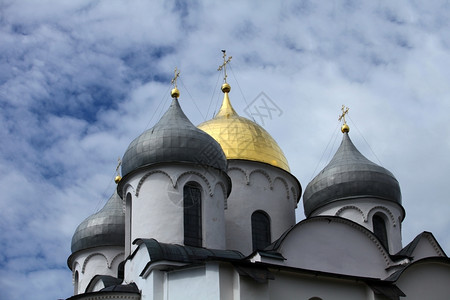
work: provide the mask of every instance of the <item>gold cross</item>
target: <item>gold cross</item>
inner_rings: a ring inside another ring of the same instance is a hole
[[[171,84],[175,85],[174,86],[174,88],[177,88],[177,78],[179,77],[180,73],[178,69],[177,68],[176,66],[174,73],[174,78],[172,79]]]
[[[226,55],[226,50],[222,50],[223,54],[224,63],[222,65],[218,66],[220,67],[216,70],[221,71],[223,68],[224,72],[224,82],[227,83],[226,79],[227,77],[226,66],[230,61],[232,58],[232,56],[229,56],[227,60]]]
[[[116,168],[116,172],[118,176],[119,174],[119,169],[122,163],[120,156],[118,159],[118,164]]]
[[[348,114],[349,108],[347,107],[344,106],[346,105],[342,105],[341,111],[342,109],[342,115],[339,116],[338,121],[344,120],[343,121],[343,123],[346,124],[345,115]]]

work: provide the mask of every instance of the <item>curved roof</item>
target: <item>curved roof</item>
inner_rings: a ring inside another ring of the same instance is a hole
[[[77,228],[72,239],[71,249],[72,253],[86,249],[101,246],[124,246],[125,240],[125,217],[123,209],[122,200],[115,192],[101,210],[85,219]]]
[[[281,149],[276,142],[265,129],[254,122],[238,115],[232,106],[229,99],[228,92],[224,92],[224,97],[222,105],[219,111],[214,118],[199,125],[197,127],[206,132],[214,138],[221,146],[225,154],[227,159],[241,159],[266,163],[280,168],[290,172],[288,163]]]
[[[393,174],[384,168],[370,161],[359,152],[352,142],[347,132],[344,132],[341,144],[339,148],[330,162],[308,185],[305,190],[303,197],[304,210],[306,216],[310,216],[313,211],[329,203],[340,200],[358,197],[371,197],[380,198],[397,203],[401,205],[401,193],[399,184]]]
[[[213,167],[226,172],[227,166],[227,162],[224,154],[219,144],[207,134],[194,126],[182,111],[177,99],[174,98],[168,110],[154,127],[144,132],[131,143],[125,153],[122,160],[122,177],[141,167],[157,163],[166,162],[189,162]]]

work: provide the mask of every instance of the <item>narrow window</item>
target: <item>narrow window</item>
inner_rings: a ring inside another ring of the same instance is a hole
[[[270,220],[266,213],[262,211],[257,211],[252,214],[251,218],[252,234],[253,251],[263,249],[268,246],[271,242],[270,224]]]
[[[131,254],[131,246],[132,242],[131,237],[132,217],[132,198],[131,193],[126,194],[125,213],[125,257],[126,257]]]
[[[377,214],[375,214],[372,219],[373,225],[373,231],[375,235],[386,249],[389,250],[388,243],[388,239],[387,235],[386,224],[384,219],[381,215]]]
[[[184,244],[188,246],[201,247],[202,245],[202,235],[201,196],[201,190],[198,184],[192,183],[190,182],[185,185],[183,191],[184,220]]]
[[[79,278],[79,274],[78,271],[75,271],[74,280],[74,295],[77,295],[78,293]]]

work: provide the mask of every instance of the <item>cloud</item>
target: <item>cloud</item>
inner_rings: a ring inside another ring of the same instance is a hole
[[[181,70],[181,106],[195,125],[211,117],[221,99],[217,69],[221,62],[221,48],[233,56],[228,79],[232,87],[231,100],[238,113],[244,115],[245,107],[263,90],[283,111],[283,115],[263,125],[279,143],[290,163],[291,169],[305,188],[317,171],[324,166],[339,144],[337,117],[342,103],[350,107],[352,140],[365,156],[394,172],[400,183],[407,216],[403,224],[404,245],[422,230],[432,231],[446,251],[450,250],[446,172],[450,167],[448,118],[450,91],[446,82],[450,68],[448,5],[444,2],[364,3],[353,1],[326,3],[307,1],[264,4],[254,1],[229,1],[228,5],[198,2],[99,1],[40,1],[39,5],[31,1],[9,1],[0,5],[2,20],[0,24],[0,139],[0,181],[5,191],[0,199],[0,229],[2,233],[0,256],[0,288],[8,299],[27,298],[30,288],[43,299],[68,297],[72,294],[71,275],[65,264],[74,230],[82,220],[102,207],[115,188],[113,181],[117,158],[123,155],[128,144],[145,129],[154,125],[169,105],[169,84],[175,65]],[[303,218],[301,202],[296,217]],[[23,290],[24,281],[31,287]]]

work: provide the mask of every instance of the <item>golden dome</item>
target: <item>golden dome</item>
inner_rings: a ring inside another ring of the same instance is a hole
[[[219,111],[214,118],[199,125],[198,128],[204,131],[213,137],[221,146],[225,154],[227,159],[241,159],[266,163],[280,168],[290,172],[288,163],[282,151],[276,142],[269,134],[266,130],[254,122],[238,115],[231,105],[228,94],[230,89],[228,83],[225,89],[221,88],[224,92],[224,97],[222,105]]]

